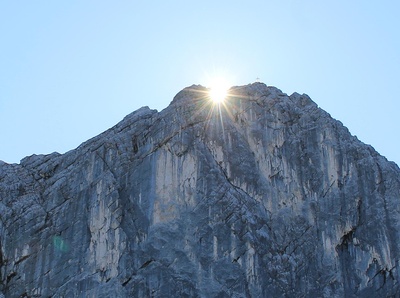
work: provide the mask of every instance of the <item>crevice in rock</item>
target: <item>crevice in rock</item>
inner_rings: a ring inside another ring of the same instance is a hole
[[[241,194],[245,194],[245,196],[254,200],[254,198],[248,193],[240,187],[234,184],[229,177],[227,173],[220,163],[216,160],[209,147],[205,145],[205,148],[207,148],[210,154],[213,158],[215,163],[220,170],[220,171],[223,175],[224,176],[226,181],[237,191]]]
[[[351,230],[344,234],[341,238],[340,245],[339,243],[336,247],[337,251],[343,251],[348,249],[350,244],[352,244],[355,231],[356,231],[357,227],[353,227]]]
[[[357,222],[356,226],[359,227],[362,223],[362,200],[360,197],[359,200],[357,202]]]
[[[336,180],[334,180],[327,189],[323,192],[322,197],[323,198],[325,198],[327,194],[334,184],[335,184]]]
[[[154,261],[156,260],[153,259],[151,259],[142,264],[140,268],[139,267],[139,271],[140,269],[144,269],[145,268],[149,265]]]
[[[124,287],[132,280],[132,276],[131,276],[127,278],[128,279],[124,281],[121,285]]]
[[[25,255],[23,256],[19,259],[15,261],[15,265],[17,265],[30,257],[30,255]]]
[[[393,279],[391,280],[395,281],[395,277],[393,273],[393,269],[394,270],[396,266],[394,266],[390,269],[386,268],[382,268],[377,271],[373,277],[368,280],[368,284],[372,282],[373,282],[373,280],[379,277],[382,277],[383,280],[382,283],[378,289],[375,290],[378,291],[379,291],[384,288],[387,282],[388,278]]]
[[[138,141],[136,137],[132,139],[132,143],[133,153],[136,154],[138,153],[139,149]]]
[[[9,273],[6,278],[6,284],[8,284],[11,280],[13,278],[18,275],[17,274],[15,271],[13,271]]]
[[[117,177],[115,173],[111,167],[107,162],[104,157],[100,155],[101,154],[96,151],[95,152],[96,156],[98,156],[103,162],[108,170],[112,175],[114,179],[117,179]],[[105,152],[107,152],[106,148],[105,147]]]

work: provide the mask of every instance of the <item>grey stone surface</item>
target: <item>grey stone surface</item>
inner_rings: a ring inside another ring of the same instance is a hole
[[[160,112],[145,107],[127,116],[117,125],[66,154],[34,155],[24,158],[19,165],[0,162],[0,296],[9,297],[378,297],[399,296],[400,216],[400,170],[396,164],[387,160],[355,137],[338,121],[322,110],[306,95],[294,94],[288,96],[276,88],[257,83],[232,89],[227,103],[219,109],[208,101],[206,88],[194,85],[179,92],[169,107]]]

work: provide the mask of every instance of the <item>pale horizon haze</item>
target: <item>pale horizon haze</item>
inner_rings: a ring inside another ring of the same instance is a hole
[[[341,122],[364,143],[372,145],[380,154],[400,165],[400,139],[398,134],[400,127],[398,89],[400,83],[400,1],[284,1],[121,1],[50,0],[24,1],[5,1],[0,2],[0,159],[8,163],[17,163],[26,156],[34,154],[65,153],[116,124],[128,114],[144,106],[160,111],[169,105],[176,93],[193,84],[208,85],[213,77],[222,76],[233,85],[246,85],[257,80],[280,89],[289,95],[295,92],[308,94],[319,106]]]

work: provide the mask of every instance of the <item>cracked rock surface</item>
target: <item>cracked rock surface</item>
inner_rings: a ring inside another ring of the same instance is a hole
[[[65,154],[35,155],[24,158],[19,165],[0,162],[0,297],[376,297],[399,296],[400,220],[400,171],[397,165],[377,153],[371,146],[363,144],[340,123],[318,107],[308,96],[295,93],[289,96],[274,87],[256,83],[232,88],[225,105],[213,106],[207,98],[207,88],[192,85],[178,93],[168,108],[160,112],[144,107],[127,116],[117,125]]]

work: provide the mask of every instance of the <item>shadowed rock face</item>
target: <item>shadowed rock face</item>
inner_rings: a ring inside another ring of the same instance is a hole
[[[0,296],[11,297],[320,297],[372,297],[399,296],[400,218],[400,171],[396,164],[389,162],[372,148],[353,137],[344,126],[318,107],[307,95],[295,94],[288,96],[277,89],[260,83],[230,89],[231,96],[220,110],[209,103],[206,88],[193,86],[178,93],[169,107],[160,112],[145,107],[129,115],[114,127],[66,154],[34,155],[23,159],[20,164],[0,163]]]

